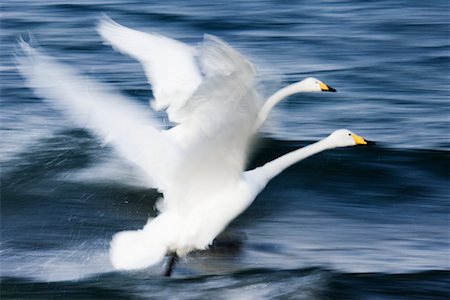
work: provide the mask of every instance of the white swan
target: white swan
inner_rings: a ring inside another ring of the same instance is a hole
[[[178,166],[181,158],[202,148],[204,153],[212,153],[207,148],[215,147],[216,156],[222,156],[222,161],[228,163],[223,172],[243,172],[249,139],[264,121],[274,105],[291,94],[304,91],[335,91],[324,83],[314,78],[309,78],[285,87],[271,96],[261,108],[260,99],[255,86],[256,69],[235,50],[216,37],[206,35],[202,44],[195,48],[169,38],[154,34],[143,33],[120,25],[105,17],[99,24],[98,29],[103,38],[120,50],[139,60],[143,65],[153,89],[155,99],[152,106],[156,109],[166,108],[170,120],[178,124],[168,130],[161,130],[162,125],[149,110],[129,101],[111,88],[78,75],[76,70],[60,63],[22,42],[20,43],[28,57],[19,58],[20,69],[37,95],[49,101],[52,105],[60,108],[71,118],[81,126],[87,128],[105,142],[113,145],[118,153],[143,171],[148,186],[162,190],[173,181],[170,176]],[[211,139],[219,142],[205,147],[205,141]],[[233,134],[239,129],[239,135]]]
[[[214,239],[228,224],[248,207],[265,187],[269,181],[290,166],[316,153],[332,148],[358,145],[375,144],[347,130],[342,129],[334,132],[325,139],[294,151],[282,156],[255,169],[244,172],[241,176],[230,178],[215,190],[197,194],[198,198],[194,200],[197,205],[180,209],[172,209],[164,211],[154,219],[150,219],[142,230],[121,232],[115,235],[111,243],[111,250],[110,255],[113,265],[118,269],[128,270],[145,268],[160,262],[167,253],[174,253],[178,256],[183,256],[191,251],[205,249],[212,243]],[[173,263],[173,259],[169,269],[169,276]]]
[[[177,123],[182,123],[194,117],[185,108],[185,104],[205,79],[202,75],[205,69],[219,69],[223,72],[228,72],[229,65],[225,63],[217,65],[217,60],[211,60],[208,66],[203,63],[197,64],[196,56],[205,56],[202,46],[195,48],[181,42],[156,34],[142,32],[128,28],[106,17],[101,20],[97,29],[105,41],[121,52],[129,55],[137,60],[142,64],[153,90],[154,100],[151,105],[155,110],[166,109],[170,121]],[[292,84],[281,89],[268,98],[264,105],[260,110],[253,129],[256,132],[266,119],[271,109],[281,100],[293,94],[304,92],[334,92],[337,91],[316,78],[310,77],[299,82]],[[246,65],[247,72],[256,75],[253,66],[241,56],[240,66]],[[205,40],[211,39],[211,35],[205,35]],[[191,127],[190,132],[199,130]],[[240,56],[235,52],[233,56]],[[182,135],[186,135],[185,130]]]

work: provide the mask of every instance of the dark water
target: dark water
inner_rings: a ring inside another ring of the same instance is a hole
[[[106,1],[9,1],[2,4],[0,40],[1,78],[1,138],[0,161],[2,165],[1,190],[1,298],[72,298],[127,299],[132,298],[197,299],[448,299],[450,290],[449,242],[450,76],[449,1],[226,1]],[[305,94],[291,97],[278,105],[255,152],[252,166],[324,137],[336,128],[347,128],[378,142],[378,146],[335,150],[320,154],[296,165],[274,179],[249,209],[229,226],[225,234],[240,241],[240,248],[196,253],[181,261],[172,279],[161,278],[162,265],[140,272],[116,272],[108,261],[108,244],[113,232],[143,227],[159,194],[139,186],[113,151],[82,130],[73,127],[26,88],[14,65],[17,37],[32,34],[31,39],[52,55],[75,66],[93,78],[113,84],[137,101],[146,102],[151,93],[139,64],[103,45],[94,25],[103,12],[128,27],[163,33],[190,43],[197,43],[205,32],[221,37],[244,53],[258,66],[267,94],[282,86],[309,76],[317,77],[339,90],[334,94]]]

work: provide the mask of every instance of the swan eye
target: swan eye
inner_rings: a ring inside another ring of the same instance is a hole
[[[350,133],[347,135],[351,136],[353,134]]]

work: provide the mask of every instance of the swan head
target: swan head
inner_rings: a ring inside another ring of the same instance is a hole
[[[374,145],[375,143],[376,142],[369,141],[358,135],[346,129],[339,129],[330,134],[327,139],[332,146],[333,147],[345,147],[359,145]]]
[[[336,90],[318,79],[313,77],[308,77],[297,83],[299,90],[305,92],[336,92]]]

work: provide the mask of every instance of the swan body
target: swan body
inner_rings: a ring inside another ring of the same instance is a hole
[[[168,252],[182,256],[194,250],[202,250],[208,247],[214,239],[229,223],[246,209],[272,178],[291,165],[318,152],[328,149],[366,143],[365,140],[346,130],[337,131],[323,140],[292,152],[253,170],[244,171],[250,139],[267,117],[273,106],[284,98],[297,92],[336,91],[313,77],[290,85],[275,93],[262,106],[256,87],[256,69],[235,50],[219,39],[206,34],[202,46],[195,48],[159,35],[139,32],[120,25],[106,18],[100,22],[98,30],[102,37],[120,51],[128,54],[142,63],[152,88],[155,99],[152,105],[153,109],[166,109],[169,119],[177,125],[169,129],[162,129],[154,115],[145,107],[133,102],[104,84],[96,82],[78,74],[76,70],[31,47],[23,41],[19,42],[25,55],[17,58],[19,69],[35,93],[53,106],[63,111],[72,120],[112,146],[124,158],[142,169],[148,178],[149,186],[158,188],[164,198],[156,204],[160,214],[149,220],[141,230],[118,232],[112,239],[110,251],[111,262],[115,268],[126,270],[145,268],[160,262]]]

